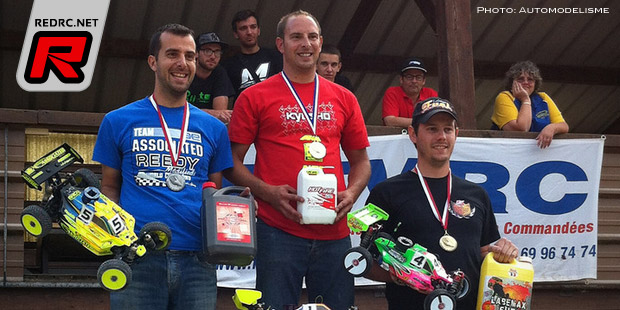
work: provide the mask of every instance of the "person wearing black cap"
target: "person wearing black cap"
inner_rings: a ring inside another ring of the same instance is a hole
[[[412,121],[408,128],[409,137],[417,149],[418,161],[414,169],[388,179],[375,186],[370,193],[366,203],[372,203],[386,211],[391,216],[384,224],[382,231],[391,233],[396,241],[401,235],[427,248],[428,252],[437,255],[448,273],[460,268],[467,276],[470,283],[468,295],[458,301],[456,309],[474,309],[476,305],[477,291],[481,264],[484,257],[488,252],[493,252],[495,259],[501,262],[508,262],[518,256],[518,249],[512,242],[500,236],[488,194],[481,186],[453,175],[450,169],[450,158],[458,135],[457,116],[455,109],[449,101],[439,98],[430,98],[418,103],[413,114]],[[367,276],[374,280],[386,282],[386,293],[389,309],[422,309],[426,295],[406,286],[378,265],[374,264],[373,268]]]
[[[232,112],[228,107],[229,97],[234,95],[234,91],[225,69],[219,65],[223,49],[227,48],[227,44],[221,41],[217,34],[212,32],[202,34],[198,37],[197,48],[198,46],[196,72],[195,77],[187,93],[187,101],[192,104],[217,118],[224,123],[229,123]]]
[[[400,73],[400,86],[389,87],[384,94],[382,105],[382,117],[384,125],[406,128],[411,122],[411,117],[416,103],[427,98],[438,96],[437,92],[431,88],[424,87],[426,81],[425,77],[427,70],[421,60],[416,58],[411,58],[406,61],[401,68]]]

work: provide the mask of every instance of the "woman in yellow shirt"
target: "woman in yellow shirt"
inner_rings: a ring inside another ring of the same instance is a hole
[[[523,61],[513,64],[506,73],[506,91],[501,92],[495,99],[494,112],[492,117],[493,129],[499,129],[508,131],[541,132],[536,138],[539,148],[545,148],[549,146],[555,134],[568,133],[569,127],[563,118],[561,113],[553,101],[546,93],[538,91],[542,83],[542,79],[539,68],[530,61]]]

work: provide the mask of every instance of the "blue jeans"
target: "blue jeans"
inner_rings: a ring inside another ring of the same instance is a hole
[[[261,301],[273,309],[285,309],[284,305],[298,305],[304,277],[307,288],[309,302],[322,302],[334,310],[345,310],[354,304],[354,277],[346,271],[342,261],[344,254],[351,246],[350,236],[337,240],[315,240],[300,238],[268,225],[261,220],[257,221],[257,254],[255,259],[257,278],[256,286],[263,294]]]
[[[192,309],[211,310],[215,309],[217,293],[215,266],[200,260],[197,252],[181,251],[167,251],[163,252],[150,252],[139,261],[135,261],[131,266],[132,272],[132,280],[128,287],[118,292],[111,292],[110,297],[111,310],[145,309],[152,310],[176,309],[188,310]]]

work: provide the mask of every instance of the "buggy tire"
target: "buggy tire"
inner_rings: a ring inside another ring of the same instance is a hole
[[[460,291],[455,295],[456,300],[460,300],[467,296],[471,289],[471,282],[466,274],[464,277],[462,281],[462,287]]]
[[[380,233],[379,231],[375,237],[375,239],[380,238],[380,237],[386,239],[386,240],[394,242],[394,237],[390,234],[386,232],[382,231]]]
[[[50,216],[45,209],[37,205],[30,205],[24,209],[21,213],[21,223],[24,229],[30,234],[36,237],[43,237],[51,231],[52,227],[52,220]]]
[[[424,310],[452,310],[456,309],[456,302],[453,296],[449,294],[447,290],[441,289],[436,289],[426,296],[424,302]]]
[[[373,263],[373,259],[371,253],[365,248],[357,246],[350,249],[344,254],[343,262],[345,270],[354,276],[357,277],[363,276],[369,272],[371,268]]]
[[[396,243],[395,241],[395,248],[399,251],[403,253],[404,253],[410,248],[414,246],[414,244],[412,240],[404,236],[399,236],[397,239]]]
[[[132,271],[129,265],[123,261],[119,259],[109,259],[101,264],[98,270],[97,274],[97,278],[99,283],[101,287],[109,291],[117,291],[121,290],[125,288],[131,283],[132,275]]]
[[[73,177],[78,188],[85,188],[91,186],[95,187],[100,190],[100,184],[99,180],[95,174],[90,170],[86,168],[80,168],[73,173]]]
[[[149,250],[162,251],[167,249],[171,243],[172,239],[172,234],[170,228],[165,224],[161,222],[149,222],[142,227],[139,233],[139,239]],[[152,242],[148,241],[152,239]]]

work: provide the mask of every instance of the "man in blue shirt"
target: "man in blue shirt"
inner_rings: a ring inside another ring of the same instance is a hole
[[[149,49],[148,65],[155,75],[155,87],[152,95],[107,113],[101,124],[92,159],[102,164],[102,192],[135,217],[137,231],[148,222],[159,221],[168,225],[173,233],[169,250],[162,252],[150,252],[132,265],[133,279],[125,290],[110,293],[111,309],[132,309],[138,306],[144,309],[215,309],[217,291],[215,266],[208,264],[201,259],[201,233],[200,216],[202,184],[209,179],[221,187],[222,177],[221,171],[233,167],[230,146],[225,125],[210,115],[187,103],[186,94],[196,72],[196,48],[192,30],[182,25],[172,24],[159,28],[152,38]]]

